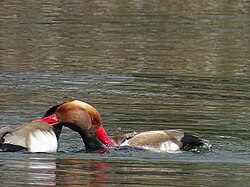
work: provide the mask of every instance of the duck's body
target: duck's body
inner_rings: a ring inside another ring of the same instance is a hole
[[[184,150],[189,150],[196,146],[201,146],[208,143],[208,140],[203,140],[197,137],[184,132],[180,130],[149,131],[137,134],[126,134],[121,136],[117,136],[112,140],[108,137],[102,125],[102,122],[100,114],[95,108],[88,104],[77,100],[71,102],[67,102],[52,108],[47,113],[47,115],[55,114],[60,123],[72,129],[80,134],[87,150],[98,150],[102,149],[106,147],[121,146],[131,146],[133,147],[156,151],[163,151],[168,152]]]
[[[169,152],[188,151],[194,147],[202,146],[208,143],[208,141],[204,140],[189,134],[181,130],[163,130],[161,131],[149,131],[136,134],[133,136],[129,136],[129,137],[122,140],[120,135],[120,140],[119,140],[115,137],[116,141],[122,142],[118,145],[120,146],[130,146],[144,149],[157,152]]]
[[[19,151],[40,152],[56,152],[58,147],[58,143],[57,136],[52,126],[44,122],[32,122],[27,124],[7,127],[0,129],[0,151],[12,151],[10,152]]]

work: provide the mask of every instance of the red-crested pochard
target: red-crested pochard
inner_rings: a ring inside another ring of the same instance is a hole
[[[108,136],[105,130],[102,125],[101,115],[94,107],[86,103],[76,100],[64,103],[54,106],[48,110],[45,114],[48,118],[51,116],[56,115],[57,120],[59,121],[59,125],[68,127],[73,130],[79,133],[84,143],[87,150],[99,150],[106,147],[111,147],[116,145]]]
[[[39,120],[34,121],[23,125],[18,125],[6,127],[0,129],[0,151],[7,152],[23,151],[36,152],[56,152],[58,147],[58,138],[59,138],[62,126],[57,122],[59,121],[52,115]]]
[[[138,133],[131,133],[118,135],[113,138],[118,145],[119,143],[119,146],[130,146],[144,149],[156,152],[169,152],[188,151],[194,148],[195,147],[202,147],[209,150],[211,146],[208,140],[201,139],[195,136],[189,134],[181,130],[160,130],[156,131],[149,131]]]
[[[141,148],[154,151],[168,152],[184,150],[188,151],[189,150],[196,146],[208,146],[210,145],[208,141],[189,134],[180,130],[147,131],[147,132],[127,134],[115,136],[113,140],[110,139],[106,133],[103,127],[101,117],[99,112],[93,107],[87,103],[76,100],[68,102],[53,107],[45,114],[50,115],[55,113],[57,120],[59,120],[60,124],[68,127],[73,130],[78,132],[82,138],[84,143],[87,150],[100,150],[106,147],[121,146],[131,146],[137,148]]]

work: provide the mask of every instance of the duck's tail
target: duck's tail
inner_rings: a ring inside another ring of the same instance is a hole
[[[189,133],[184,133],[184,135],[181,139],[180,141],[181,141],[183,145],[181,149],[185,151],[188,151],[196,147],[201,147],[205,149],[209,149],[210,150],[212,146],[209,141],[209,140],[202,139],[197,137],[193,135],[187,134]]]

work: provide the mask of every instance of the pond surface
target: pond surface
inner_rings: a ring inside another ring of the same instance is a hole
[[[169,1],[87,1],[58,1],[42,2],[9,0],[0,2],[0,126],[6,126],[28,122],[41,116],[50,106],[76,99],[90,103],[101,112],[105,129],[111,136],[119,132],[127,132],[163,129],[184,129],[211,141],[213,148],[212,152],[170,154],[131,151],[102,154],[84,152],[84,146],[78,134],[66,128],[62,132],[59,152],[55,154],[11,153],[0,153],[0,178],[1,186],[55,186],[191,186],[250,186],[250,73],[250,6],[249,1],[187,1],[183,2]]]

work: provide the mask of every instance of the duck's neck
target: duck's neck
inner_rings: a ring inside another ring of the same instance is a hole
[[[62,126],[63,125],[60,124],[53,126],[53,129],[57,138],[58,143],[59,142],[60,134],[61,134]]]
[[[87,151],[88,150],[93,151],[97,150],[101,150],[101,149],[105,148],[105,146],[96,136],[92,129],[88,129],[80,132],[79,133],[85,145]]]

